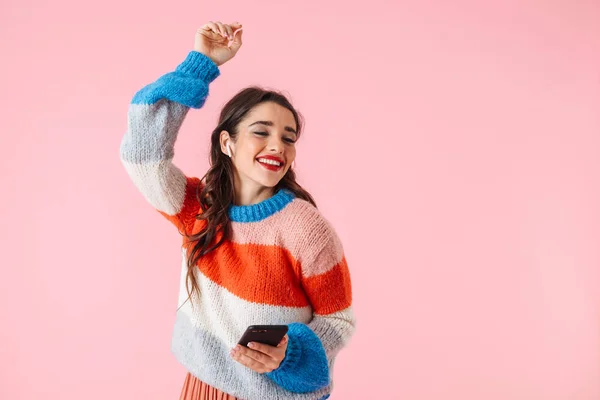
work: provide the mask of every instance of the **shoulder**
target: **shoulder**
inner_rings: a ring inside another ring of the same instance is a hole
[[[323,214],[323,213],[309,202],[299,198],[295,198],[289,205],[289,213],[287,219],[289,223],[294,225],[299,231],[313,237],[323,237],[335,233],[335,230],[332,224]]]
[[[339,261],[343,256],[343,246],[335,228],[330,220],[324,216],[322,212],[306,200],[295,198],[288,206],[287,218],[285,220],[285,230],[294,237],[295,246],[298,252],[299,260],[304,264],[311,264],[319,258],[324,256],[329,258],[333,261]]]

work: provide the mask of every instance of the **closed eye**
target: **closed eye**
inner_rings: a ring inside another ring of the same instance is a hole
[[[256,134],[262,136],[268,136],[268,132],[253,132]],[[295,140],[289,138],[285,138],[284,140],[289,143],[292,144],[296,142]]]

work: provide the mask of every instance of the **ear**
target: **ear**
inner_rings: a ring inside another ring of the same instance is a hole
[[[230,148],[229,143],[231,140],[229,133],[225,130],[222,130],[220,134],[220,139],[221,151],[226,154],[228,154],[230,158],[231,156],[231,152]]]

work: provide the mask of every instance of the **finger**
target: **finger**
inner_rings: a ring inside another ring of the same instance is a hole
[[[267,365],[273,362],[273,357],[266,353],[259,351],[254,348],[248,348],[241,345],[241,349],[237,351],[242,354],[263,364]]]
[[[230,25],[226,25],[225,23],[224,28],[225,28],[227,33],[227,37],[231,40],[233,39],[233,29]]]
[[[259,373],[263,373],[270,370],[266,365],[240,352],[238,352],[233,355],[233,358],[241,364]]]
[[[219,30],[219,32],[223,37],[227,37],[227,32],[225,27],[222,23],[217,21],[216,24]]]
[[[236,21],[228,25],[232,28],[233,33],[235,34],[235,32],[242,29],[242,24]]]
[[[238,30],[234,31],[233,36],[234,34],[232,41],[233,41],[231,46],[233,50],[238,51],[242,44],[242,38],[243,28],[239,28]]]
[[[286,334],[282,339],[278,345],[276,346],[278,347],[282,347],[286,345],[289,339],[288,340],[288,335]]]
[[[206,30],[209,30],[214,33],[219,34],[219,29],[216,23],[212,21],[210,21],[204,25],[203,28],[205,27],[209,28]]]
[[[218,40],[222,37],[221,36],[215,23],[210,22],[202,26],[202,28],[198,29],[198,33],[210,39],[211,40]]]
[[[273,357],[275,353],[276,347],[271,346],[264,344],[256,342],[252,342],[248,344],[248,347],[254,351],[259,352],[266,355],[267,356],[272,358]]]
[[[251,358],[255,359],[265,365],[272,370],[276,369],[285,357],[286,349],[282,347],[275,347],[267,345],[254,342],[250,342],[248,346],[252,345],[252,350],[245,352],[244,354]]]

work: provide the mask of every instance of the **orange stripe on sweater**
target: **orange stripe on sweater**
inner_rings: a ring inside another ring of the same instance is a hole
[[[319,275],[309,277],[304,279],[303,284],[304,289],[308,295],[315,313],[322,315],[326,315],[346,309],[352,304],[352,295],[350,275],[345,256],[341,261],[328,271]]]
[[[186,177],[187,181],[186,188],[186,192],[183,204],[179,213],[175,215],[169,215],[160,210],[156,210],[168,220],[175,225],[181,234],[192,232],[196,221],[196,216],[200,209],[200,204],[197,199],[197,195],[201,189],[201,181],[199,178],[191,177]],[[205,223],[205,221],[200,221],[200,223]]]
[[[235,295],[250,302],[272,305],[294,307],[304,307],[310,304],[300,282],[299,275],[292,266],[297,263],[288,250],[281,247],[264,245],[248,244],[239,244],[226,240],[222,245],[200,258],[198,265],[203,274]]]

